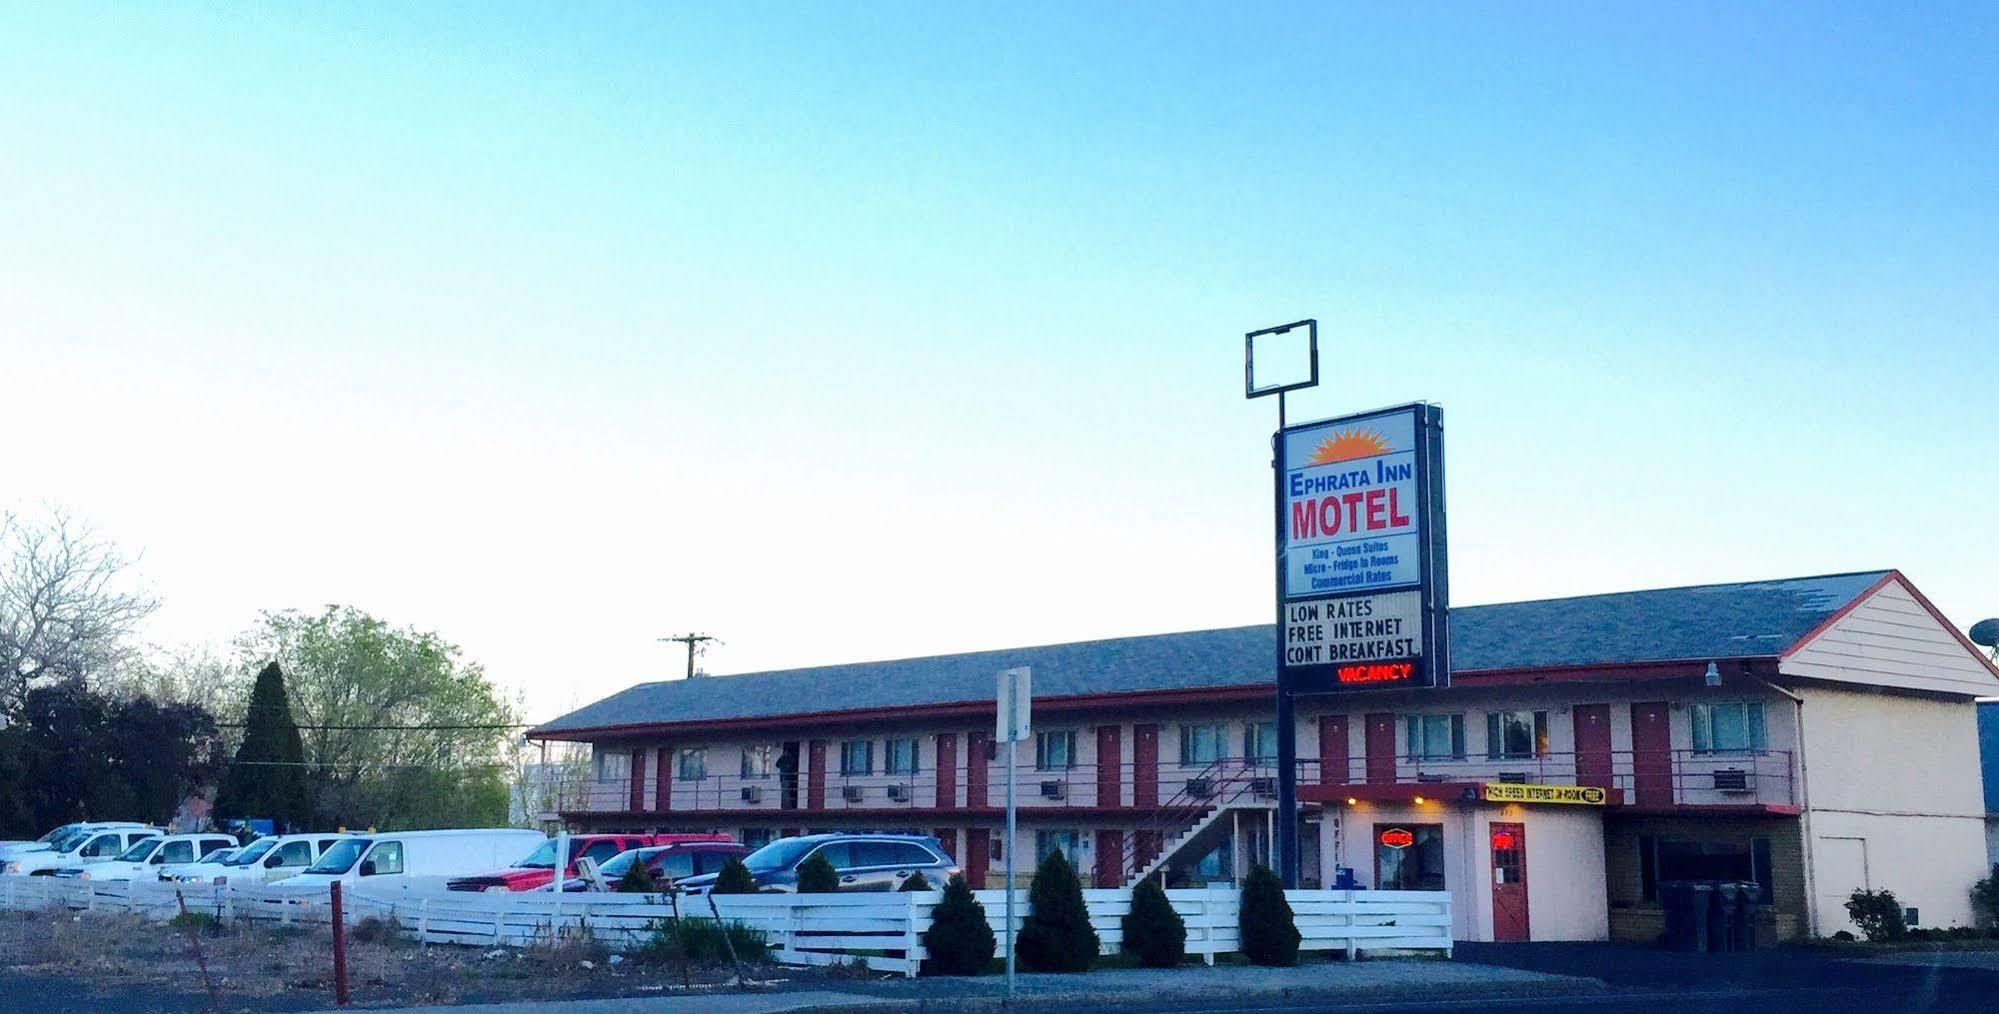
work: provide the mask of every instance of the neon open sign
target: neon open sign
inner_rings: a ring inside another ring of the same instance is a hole
[[[1408,829],[1390,828],[1379,833],[1379,841],[1381,845],[1392,848],[1399,849],[1410,847],[1415,843],[1414,833]]]

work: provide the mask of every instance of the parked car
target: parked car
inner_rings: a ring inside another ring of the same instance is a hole
[[[145,824],[137,822],[111,821],[107,822],[80,822],[61,825],[32,842],[10,843],[0,847],[0,864],[7,860],[29,852],[52,851],[59,840],[64,840],[76,834],[102,829],[147,828]]]
[[[503,867],[515,862],[547,840],[539,831],[511,829],[454,829],[373,833],[349,837],[335,843],[318,861],[299,874],[273,885],[288,890],[324,890],[332,881],[371,885],[439,881]]]
[[[143,839],[161,836],[160,830],[138,825],[105,828],[100,825],[80,829],[51,842],[48,850],[20,853],[4,862],[4,875],[51,875],[59,868],[111,861]]]
[[[723,840],[708,839],[658,845],[625,851],[600,864],[598,870],[600,880],[611,889],[638,863],[643,863],[653,880],[660,885],[679,882],[689,877],[718,872],[730,857],[747,857],[752,850],[721,835]],[[580,876],[565,880],[564,891],[590,891],[593,886]]]
[[[212,882],[223,883],[254,884],[275,882],[302,872],[323,856],[332,845],[352,835],[341,832],[265,836],[245,845],[225,864],[211,875]]]
[[[832,833],[777,839],[745,857],[744,862],[761,891],[768,893],[790,893],[796,890],[797,867],[812,856],[822,856],[835,867],[841,891],[894,891],[919,870],[933,886],[940,886],[959,871],[936,837],[921,835]],[[703,894],[713,885],[715,874],[704,874],[680,880],[680,886],[689,893]]]
[[[190,863],[204,855],[234,846],[234,839],[226,835],[211,833],[192,833],[150,838],[140,841],[110,861],[87,865],[75,865],[53,870],[52,876],[99,881],[123,881],[135,879],[156,879],[158,868],[168,863]]]
[[[192,862],[180,864],[163,864],[157,868],[158,879],[162,881],[186,883],[207,883],[217,874],[223,871],[228,860],[241,851],[241,847],[229,847],[216,850]]]
[[[520,861],[500,870],[451,880],[447,886],[453,891],[531,891],[545,888],[553,881],[559,843],[557,839],[551,838]],[[579,860],[587,858],[601,865],[620,854],[640,847],[681,843],[734,843],[732,838],[725,834],[581,834],[569,836],[570,854],[565,876],[576,876]]]

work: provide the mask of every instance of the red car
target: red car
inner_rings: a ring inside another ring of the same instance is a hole
[[[446,884],[450,890],[479,892],[495,890],[519,892],[546,888],[553,881],[558,843],[557,839],[551,838],[519,862],[493,873],[453,879]],[[732,843],[733,839],[724,834],[580,834],[569,837],[569,860],[565,878],[576,876],[578,860],[588,857],[600,864],[621,852],[646,846],[696,842]]]

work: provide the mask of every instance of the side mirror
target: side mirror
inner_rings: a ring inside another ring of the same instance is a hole
[[[373,859],[364,859],[361,863],[359,869],[359,876],[374,876],[377,870]]]
[[[274,853],[264,860],[263,865],[268,868],[275,868],[281,865],[281,857]]]

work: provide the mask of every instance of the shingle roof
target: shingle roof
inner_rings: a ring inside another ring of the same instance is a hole
[[[998,669],[1031,665],[1036,698],[1272,683],[1274,678],[1272,625],[1251,626],[647,683],[618,693],[540,726],[531,735],[661,723],[693,722],[973,702],[992,699]],[[1778,655],[1887,575],[1889,570],[1761,582],[1711,585],[1455,608],[1451,612],[1452,669],[1461,673],[1687,660],[1758,658]]]

